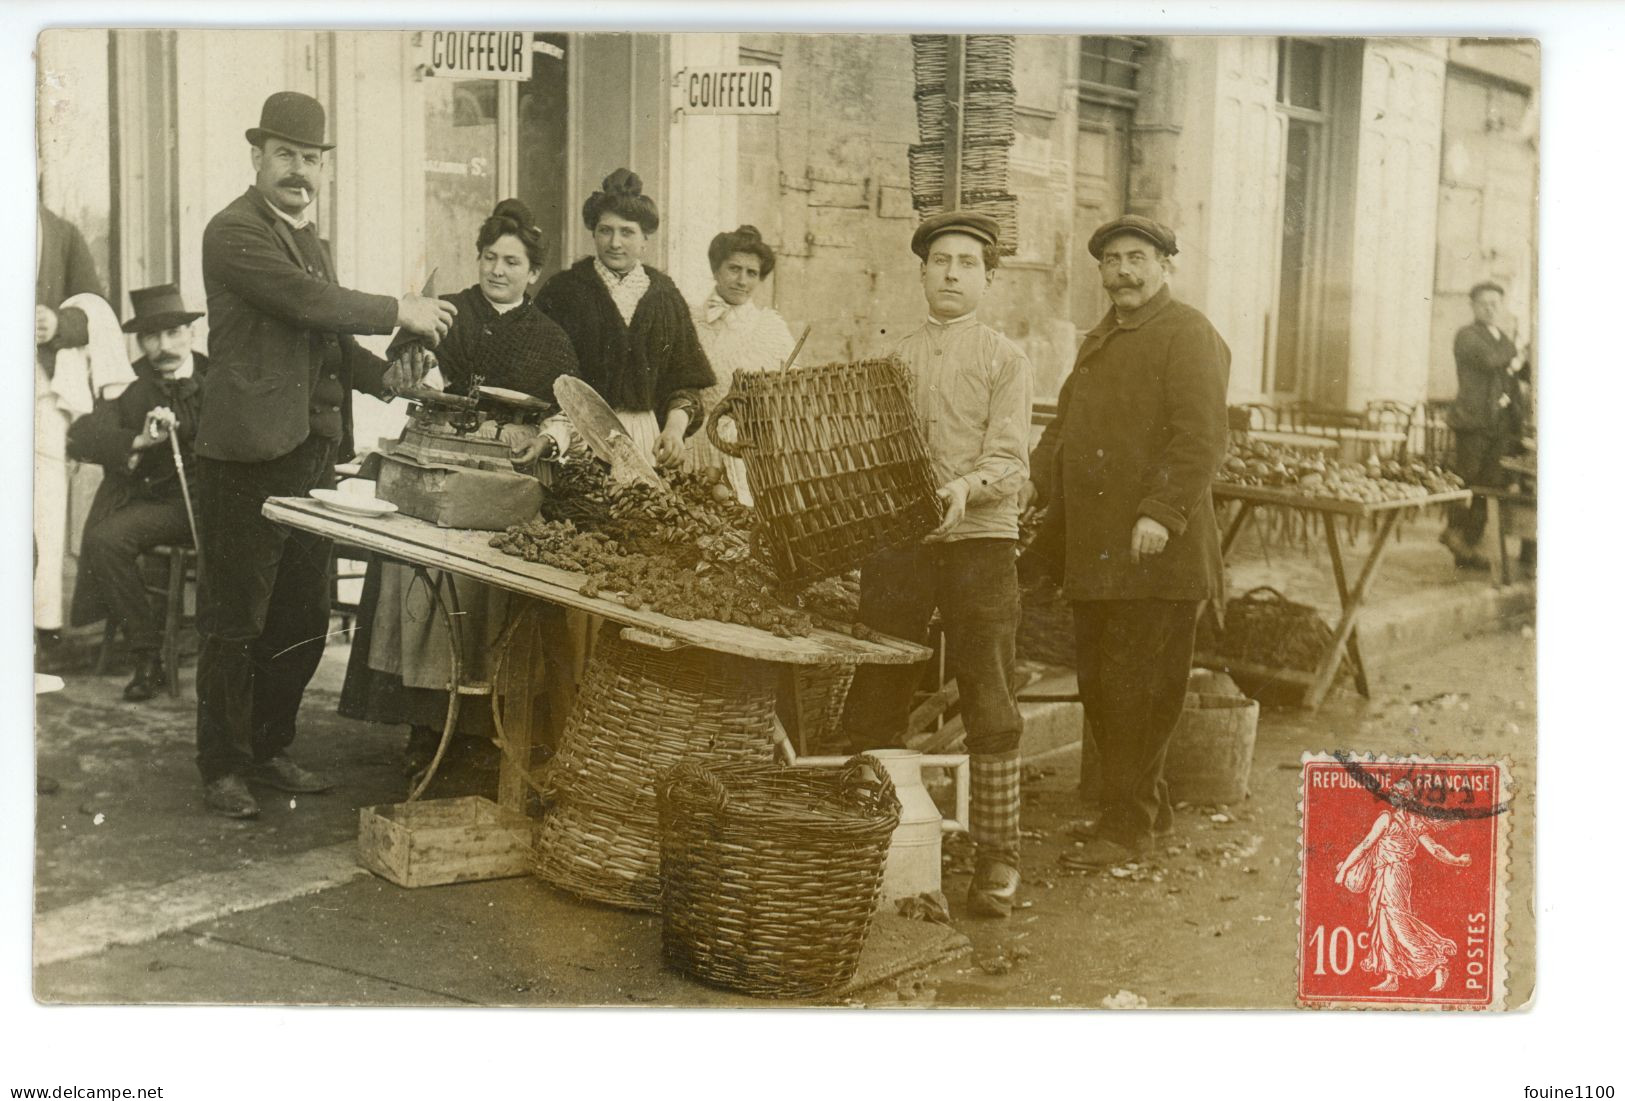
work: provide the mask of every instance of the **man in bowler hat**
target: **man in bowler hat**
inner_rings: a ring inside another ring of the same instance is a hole
[[[327,150],[324,109],[315,99],[297,92],[276,92],[264,102],[259,126],[247,130],[254,184],[211,219],[203,235],[203,263],[213,361],[197,434],[200,555],[197,757],[209,810],[236,819],[259,813],[249,781],[289,793],[325,792],[332,784],[288,758],[303,692],[319,663],[328,631],[330,541],[273,524],[260,514],[269,497],[300,496],[335,483],[334,464],[351,454],[351,388],[381,396],[416,382],[362,347],[354,336],[405,330],[435,343],[449,328],[456,307],[434,298],[369,294],[338,285],[331,253],[309,217]]]
[[[104,473],[84,526],[71,618],[76,627],[106,618],[122,624],[135,672],[123,692],[123,699],[136,703],[151,699],[164,683],[165,671],[160,657],[161,623],[149,599],[138,562],[142,552],[162,544],[190,545],[193,539],[171,436],[177,440],[186,478],[196,480],[193,446],[208,358],[192,350],[192,323],[202,314],[186,309],[177,286],[168,284],[131,291],[134,316],[121,327],[135,336],[143,354],[132,366],[137,377],[119,396],[72,423],[66,444],[71,459],[102,465]]]
[[[1229,348],[1203,314],[1173,297],[1167,283],[1178,242],[1169,226],[1130,214],[1102,225],[1087,242],[1113,306],[1085,338],[1059,396],[1057,411],[1032,458],[1040,502],[1049,504],[1046,526],[1028,553],[1039,560],[1050,545],[1062,550],[1052,562],[1074,611],[1080,698],[1101,755],[1103,815],[1085,845],[1062,860],[1095,868],[1129,861],[1174,824],[1163,771],[1168,745],[1185,700],[1199,607],[1222,594],[1222,563],[1210,487],[1226,454]]]
[[[977,307],[993,283],[999,255],[997,222],[978,211],[950,211],[922,220],[910,248],[919,257],[928,317],[895,350],[913,376],[913,399],[923,427],[945,514],[939,527],[918,544],[872,557],[862,568],[859,619],[879,632],[918,642],[925,641],[933,611],[942,616],[948,659],[958,685],[971,765],[971,834],[977,857],[966,905],[978,917],[1008,917],[1019,885],[1021,719],[1013,688],[1019,597],[1016,572],[1017,495],[1027,480],[1033,385],[1032,365],[1016,346],[977,318]],[[862,666],[857,669],[842,722],[854,750],[901,747],[913,695],[924,666]]]

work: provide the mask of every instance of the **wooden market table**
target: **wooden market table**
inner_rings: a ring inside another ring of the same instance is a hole
[[[587,612],[619,625],[622,639],[661,651],[693,647],[754,662],[825,666],[868,664],[910,664],[930,658],[929,648],[884,636],[859,639],[825,629],[815,629],[809,636],[781,637],[750,627],[711,620],[683,620],[648,611],[632,610],[614,599],[585,596],[579,591],[587,576],[504,553],[490,545],[491,532],[450,529],[400,514],[371,518],[335,512],[308,498],[271,498],[262,510],[273,521],[426,570],[439,570],[500,588],[528,599]],[[533,737],[527,721],[508,732],[516,760],[504,752],[498,802],[515,809],[523,805],[528,778],[518,774],[519,761],[527,760]],[[460,624],[455,605],[441,604],[453,638],[454,658],[460,657]]]
[[[1340,447],[1337,440],[1327,436],[1288,430],[1265,430],[1249,430],[1245,433],[1246,439],[1306,450],[1331,451]]]
[[[1243,672],[1304,686],[1303,705],[1312,710],[1320,706],[1330,689],[1345,653],[1353,669],[1356,689],[1369,699],[1370,693],[1368,679],[1358,645],[1357,622],[1400,515],[1429,506],[1469,501],[1472,493],[1466,488],[1401,500],[1371,503],[1303,496],[1284,489],[1217,483],[1211,488],[1215,502],[1238,501],[1240,506],[1223,534],[1221,553],[1227,559],[1248,516],[1259,504],[1285,508],[1321,517],[1343,614],[1313,672],[1253,666],[1214,655],[1200,655],[1205,662],[1220,662]],[[1354,585],[1350,587],[1336,527],[1338,517],[1347,518],[1350,527],[1359,520],[1377,519],[1373,542]]]

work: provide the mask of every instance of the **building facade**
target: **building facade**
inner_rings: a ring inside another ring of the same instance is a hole
[[[473,282],[476,228],[498,198],[517,194],[536,213],[550,245],[546,275],[590,250],[580,204],[620,164],[641,173],[664,218],[650,257],[697,300],[710,285],[705,246],[717,231],[754,223],[779,253],[779,267],[760,294],[808,336],[806,363],[880,354],[922,317],[906,150],[917,136],[910,37],[776,34],[557,34],[523,31],[532,53],[528,79],[488,79],[435,68],[436,32],[191,30],[49,30],[39,41],[42,198],[84,230],[123,317],[131,288],[176,279],[189,303],[203,304],[199,240],[207,220],[251,182],[244,132],[271,91],[297,88],[324,101],[335,151],[316,211],[346,284],[391,295],[419,287],[431,270],[442,293]],[[1467,316],[1465,290],[1484,277],[1501,280],[1525,336],[1534,328],[1538,49],[1526,41],[1241,37],[1023,36],[1016,41],[1016,115],[1008,189],[1019,197],[1019,249],[1004,261],[985,318],[1026,349],[1037,368],[1040,400],[1054,400],[1080,339],[1108,306],[1084,243],[1098,223],[1130,211],[1174,225],[1181,242],[1174,291],[1207,313],[1233,349],[1231,401],[1303,401],[1355,411],[1380,398],[1410,403],[1455,392],[1449,339]],[[741,65],[776,69],[781,97],[776,115],[696,115],[678,109],[674,91],[683,72]],[[395,431],[400,413],[363,401],[359,438]]]

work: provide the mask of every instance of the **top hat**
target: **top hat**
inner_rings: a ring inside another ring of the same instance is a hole
[[[1089,253],[1098,261],[1101,257],[1105,244],[1114,237],[1124,234],[1131,234],[1147,240],[1168,256],[1177,255],[1178,249],[1174,232],[1170,227],[1143,216],[1130,214],[1118,218],[1101,225],[1091,236],[1087,245]]]
[[[922,261],[928,258],[930,241],[943,234],[953,232],[965,234],[997,248],[999,241],[999,225],[991,216],[972,210],[952,210],[933,215],[922,220],[911,240],[911,249]]]
[[[259,126],[246,130],[245,135],[249,143],[259,146],[267,137],[277,137],[302,145],[330,151],[335,145],[325,142],[325,113],[320,103],[314,98],[299,92],[284,91],[272,94],[264,102]]]
[[[201,312],[186,310],[178,287],[174,284],[165,284],[131,291],[130,296],[135,315],[121,326],[124,332],[136,334],[158,332],[188,324],[202,316]]]

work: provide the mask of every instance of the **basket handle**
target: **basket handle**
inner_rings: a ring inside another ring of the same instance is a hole
[[[661,790],[669,798],[676,789],[684,788],[694,790],[696,794],[708,798],[716,815],[725,813],[728,803],[727,793],[720,780],[709,770],[697,762],[684,761],[667,771],[660,781]]]
[[[854,795],[872,803],[899,805],[894,784],[888,772],[878,759],[866,753],[860,753],[850,758],[839,774],[840,791],[843,796]],[[873,773],[874,779],[869,779],[863,776],[865,768]]]
[[[1273,587],[1265,585],[1253,588],[1244,593],[1239,599],[1243,601],[1254,600],[1259,597],[1267,596],[1278,602],[1285,602],[1286,598],[1283,593]]]
[[[724,441],[720,436],[719,429],[721,418],[726,417],[733,421],[737,429],[739,422],[733,410],[737,398],[731,394],[725,397],[714,406],[706,420],[707,437],[715,448],[724,454],[737,459],[743,457],[743,452],[747,445],[742,442],[736,444]]]

